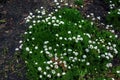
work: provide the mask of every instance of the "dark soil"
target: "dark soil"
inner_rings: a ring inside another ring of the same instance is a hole
[[[50,9],[50,5],[48,4],[53,0],[2,0],[0,2],[0,20],[4,20],[1,22],[0,23],[0,80],[26,80],[25,78],[25,74],[26,70],[24,64],[24,63],[19,56],[21,55],[17,55],[17,57],[15,53],[15,48],[19,46],[19,45],[18,41],[22,39],[22,35],[26,30],[28,26],[25,24],[25,20],[23,19],[30,13],[28,12],[32,12],[36,9],[38,9],[42,6],[44,6],[48,9]],[[84,15],[86,15],[92,12],[93,13],[95,13],[95,16],[101,16],[101,18],[102,18],[100,22],[104,22],[104,19],[107,11],[109,10],[108,7],[104,6],[107,4],[104,4],[103,0],[94,0],[91,2],[86,4],[84,10],[83,9]],[[120,64],[120,62],[117,58],[117,64]]]
[[[37,7],[38,9],[42,6],[47,6],[44,4],[46,4],[44,0],[38,0],[40,1],[34,0],[7,0],[5,3],[5,1],[0,4],[0,20],[5,20],[5,21],[0,23],[0,80],[25,80],[25,67],[23,62],[19,57],[15,56],[15,48],[19,46],[18,42],[22,39],[22,35],[25,31],[27,28],[26,24],[25,26],[25,22],[24,18],[29,14],[27,13],[34,11]]]

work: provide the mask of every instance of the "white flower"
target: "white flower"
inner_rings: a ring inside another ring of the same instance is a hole
[[[59,23],[59,20],[56,20],[57,23]]]
[[[27,18],[26,23],[31,21],[28,19]]]
[[[109,38],[112,38],[112,36],[109,36]]]
[[[65,3],[66,6],[68,6],[68,3]]]
[[[88,62],[85,64],[89,66],[91,64]]]
[[[68,55],[66,54],[68,53],[63,53],[64,56]]]
[[[57,5],[59,5],[58,1],[56,4]]]
[[[43,9],[42,5],[40,8]]]
[[[52,50],[52,47],[47,48],[50,50]]]
[[[95,20],[95,18],[92,18],[92,20]]]
[[[116,46],[116,44],[113,44],[114,49]]]
[[[36,23],[35,19],[34,21],[33,19],[33,23]]]
[[[43,69],[40,67],[38,67],[38,71],[41,71]]]
[[[65,44],[62,44],[63,47]]]
[[[35,62],[35,65],[39,64],[37,63],[39,62]]]
[[[44,72],[42,73],[45,75],[48,73]]]
[[[59,63],[57,62],[52,63],[55,65],[56,65]]]
[[[28,34],[26,31],[24,34]]]
[[[56,13],[58,10],[59,9],[55,9]]]
[[[91,15],[87,15],[88,19],[90,16]]]
[[[53,55],[51,54],[47,55],[50,57],[53,57]]]
[[[62,21],[60,21],[60,24],[64,24],[64,22]]]
[[[57,0],[54,0],[54,2],[57,2]]]
[[[56,68],[54,69],[58,69],[58,65],[53,66]]]
[[[19,47],[21,50],[23,46],[23,45],[22,43]]]
[[[71,31],[68,31],[68,34],[71,34]]]
[[[71,69],[71,66],[68,66],[68,69]]]
[[[41,15],[45,15],[46,14],[44,9],[41,13],[43,14]]]
[[[84,55],[83,54],[83,58],[86,58],[88,56]]]
[[[49,60],[48,62],[47,60],[47,64],[50,64]]]
[[[108,56],[106,56],[106,59],[110,59],[110,57]]]
[[[104,58],[106,56],[103,54],[100,56]]]
[[[98,16],[97,19],[100,20],[101,18],[102,17]]]
[[[67,73],[63,72],[62,75],[65,75]]]
[[[40,23],[40,20],[37,20],[37,23]]]
[[[76,37],[74,36],[71,38],[76,39]]]
[[[78,58],[76,57],[74,57],[74,60],[78,60]]]
[[[85,62],[85,59],[82,59],[81,62]]]
[[[38,15],[37,18],[41,18],[43,17]]]
[[[50,41],[45,41],[44,44],[48,44],[49,42]]]
[[[115,38],[118,38],[118,35],[115,35]]]
[[[115,80],[115,78],[112,78],[112,80]]]
[[[26,40],[29,41],[29,39]]]
[[[56,19],[56,16],[53,16],[52,19]]]
[[[82,36],[81,38],[78,39],[82,41],[83,41],[83,40]]]
[[[57,73],[57,76],[60,77],[61,76],[60,73]]]
[[[34,14],[30,12],[29,15],[33,15]]]
[[[75,42],[78,43],[78,40],[76,38]]]
[[[33,38],[32,36],[32,40],[35,40],[34,36]]]
[[[98,53],[100,53],[100,49],[97,49]]]
[[[46,76],[49,78],[51,78],[51,75],[49,74]]]
[[[60,37],[59,36],[59,40],[62,40],[64,38]]]
[[[92,25],[95,23],[91,22],[91,26]]]
[[[61,8],[61,6],[56,6],[59,8]]]
[[[106,67],[110,68],[108,67],[112,67],[112,63],[108,63],[107,62]]]
[[[42,22],[45,22],[45,20],[42,20]]]
[[[32,34],[31,30],[30,32],[29,30],[29,34]]]
[[[74,58],[72,61],[73,62],[75,62]]]
[[[54,23],[53,25],[55,26],[57,24],[55,24],[55,20],[52,20],[52,23]]]
[[[48,25],[51,25],[51,22],[48,22]]]
[[[89,49],[85,49],[86,52],[89,52]]]
[[[36,17],[34,16],[36,15],[32,15],[32,18]]]
[[[26,65],[28,62],[29,61],[25,61]]]
[[[99,48],[96,46],[93,48],[97,50]]]
[[[35,46],[35,49],[38,49],[38,46]]]
[[[62,18],[61,14],[60,16],[59,14],[59,18]]]
[[[89,45],[89,48],[93,49],[93,45]]]
[[[19,49],[20,48],[16,48],[15,51],[18,51]]]
[[[74,54],[76,57],[79,53],[78,52],[74,52]]]
[[[49,55],[51,53],[49,51],[45,50],[45,53]],[[46,49],[47,49],[47,48],[46,47]]]
[[[81,28],[83,26],[80,25],[77,27]]]
[[[73,51],[71,50],[73,49],[68,49],[69,52]]]
[[[29,51],[30,54],[32,54],[32,51]]]
[[[120,72],[120,70],[115,72],[119,74]]]
[[[67,40],[67,38],[64,38],[64,40]]]
[[[43,53],[43,51],[40,51],[40,53]]]
[[[58,37],[60,35],[56,34],[54,35]]]
[[[32,26],[32,25],[30,25],[29,27],[31,30]]]
[[[94,13],[90,13],[91,16],[94,16]]]
[[[90,41],[89,39],[88,43],[92,43],[91,39]]]
[[[55,70],[52,70],[52,74],[55,74],[56,73]]]
[[[47,66],[46,69],[49,70],[50,68],[51,67]]]
[[[30,51],[29,47],[26,47],[26,51]]]
[[[57,51],[57,49],[54,49],[54,51]]]
[[[42,78],[42,75],[38,76],[41,78]]]

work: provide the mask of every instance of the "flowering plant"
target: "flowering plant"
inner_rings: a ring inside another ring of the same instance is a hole
[[[117,40],[117,36],[110,32],[105,30],[99,30],[92,22],[85,19],[81,16],[80,12],[75,9],[69,8],[67,8],[55,9],[55,12],[47,13],[45,9],[41,6],[41,10],[36,10],[36,12],[34,13],[30,13],[28,17],[27,16],[26,21],[29,25],[29,29],[25,33],[24,37],[24,41],[22,43],[22,56],[25,61],[26,64],[28,69],[27,75],[29,80],[40,80],[38,79],[45,80],[72,80],[76,79],[75,80],[79,79],[80,80],[85,78],[90,79],[91,77],[94,78],[94,75],[99,74],[99,76],[95,76],[97,80],[97,77],[107,77],[103,74],[107,71],[113,66],[111,61],[112,61],[115,55],[119,54],[119,51],[118,46],[120,46],[120,42],[118,41]]]

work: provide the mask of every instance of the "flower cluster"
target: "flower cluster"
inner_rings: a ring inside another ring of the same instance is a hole
[[[75,77],[82,76],[89,75],[87,74],[93,75],[102,72],[99,70],[107,70],[112,67],[114,66],[111,62],[111,61],[116,54],[119,54],[118,47],[116,40],[117,37],[112,32],[108,31],[104,31],[97,29],[95,25],[91,22],[82,18],[78,11],[76,9],[62,8],[60,6],[57,0],[53,1],[60,7],[53,12],[48,13],[42,6],[40,10],[36,10],[35,14],[30,12],[30,13],[28,17],[26,18],[26,22],[30,25],[28,30],[24,33],[24,40],[19,42],[21,44],[19,48],[16,48],[16,51],[20,49],[22,49],[22,55],[28,68],[28,72],[27,72],[30,79],[40,80],[38,79],[46,80],[48,79],[57,80],[61,79],[66,80],[74,79]],[[119,71],[116,72],[119,73]]]

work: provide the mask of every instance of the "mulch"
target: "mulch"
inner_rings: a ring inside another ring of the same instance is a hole
[[[19,45],[18,41],[22,39],[22,34],[26,31],[28,27],[25,23],[24,17],[25,18],[30,13],[28,12],[32,12],[36,9],[38,9],[42,6],[47,7],[45,8],[50,8],[50,7],[49,3],[53,0],[1,0],[0,3],[0,20],[3,20],[3,22],[0,22],[0,80],[25,80],[25,74],[26,70],[24,64],[24,63],[19,56],[20,55],[15,56],[15,48],[19,46]],[[109,10],[107,6],[104,6],[107,4],[104,4],[103,0],[93,0],[93,2],[89,4],[88,3],[83,11],[85,16],[86,15],[92,12],[93,13],[95,13],[95,16],[101,16],[101,18],[102,18],[100,22],[105,22],[104,19],[107,11]],[[117,64],[120,64],[120,62],[117,58]]]

